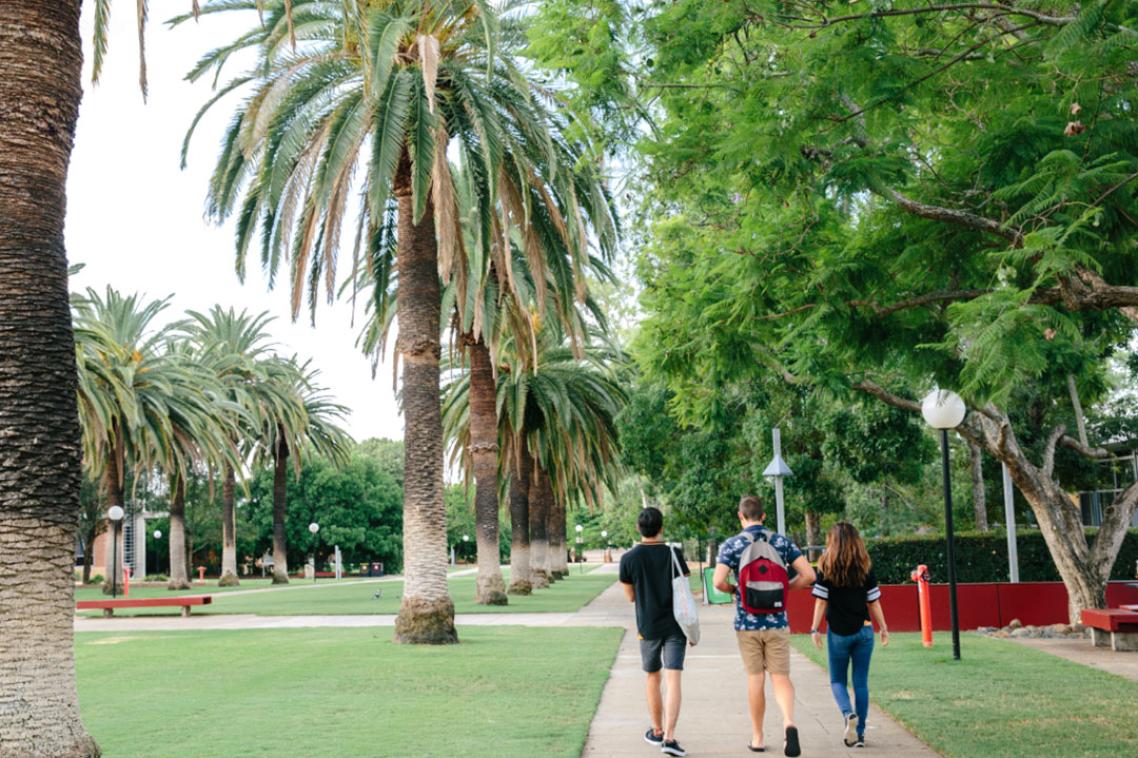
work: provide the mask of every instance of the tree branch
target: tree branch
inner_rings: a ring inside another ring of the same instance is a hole
[[[1011,242],[1014,248],[1022,245],[1022,236],[1019,232],[1005,227],[1000,222],[965,211],[926,204],[912,199],[892,188],[886,188],[879,193],[893,200],[909,213],[926,219],[950,223],[997,235]]]
[[[920,412],[921,408],[920,403],[902,397],[889,392],[880,386],[869,380],[863,380],[853,384],[852,388],[859,391],[864,392],[878,398],[887,404],[900,409],[912,412]]]
[[[1054,468],[1056,448],[1059,441],[1066,435],[1066,425],[1061,425],[1052,430],[1045,445],[1043,459],[1043,473],[1048,479],[1052,478]]]
[[[1110,457],[1110,452],[1104,448],[1087,446],[1078,440],[1067,435],[1063,434],[1058,440],[1058,445],[1072,450],[1085,457],[1098,460],[1105,459]],[[1061,428],[1065,433],[1065,428]]]
[[[816,21],[807,18],[790,16],[781,16],[789,20],[812,21],[805,24],[791,24],[792,28],[807,29],[818,29],[846,22],[876,18],[894,17],[968,10],[984,10],[997,12],[1001,15],[1014,15],[1026,17],[1047,25],[1061,26],[1074,22],[1077,16],[1050,16],[1041,12],[997,3],[957,3],[955,4],[932,5],[916,8],[879,10],[860,14],[853,14],[831,18],[824,17]]]
[[[1108,574],[1107,567],[1113,563],[1125,538],[1132,517],[1138,505],[1138,482],[1134,482],[1116,497],[1113,502],[1105,509],[1100,527],[1091,547],[1091,558],[1103,575]]]

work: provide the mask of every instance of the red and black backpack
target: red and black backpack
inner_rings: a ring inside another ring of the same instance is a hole
[[[772,614],[785,612],[789,581],[787,566],[781,554],[770,543],[765,531],[756,536],[745,530],[742,535],[750,542],[741,555],[738,570],[738,585],[742,606],[746,612],[756,615]]]

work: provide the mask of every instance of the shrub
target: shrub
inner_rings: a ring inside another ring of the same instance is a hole
[[[104,583],[105,579],[101,574],[97,574],[91,576],[87,582],[87,585],[98,585]]]
[[[867,540],[867,546],[873,561],[878,582],[885,584],[909,583],[911,571],[919,564],[926,564],[934,583],[947,582],[944,535],[923,536],[889,537]],[[957,533],[955,538],[957,579],[961,582],[984,582],[1009,581],[1006,534],[1002,529],[986,533],[972,532]],[[1059,581],[1060,577],[1040,531],[1020,530],[1016,536],[1021,581]],[[1138,557],[1138,528],[1128,532],[1111,573],[1111,579],[1134,579]],[[1092,540],[1097,529],[1086,529],[1088,541]]]

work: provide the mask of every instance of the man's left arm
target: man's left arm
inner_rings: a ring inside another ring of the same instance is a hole
[[[805,556],[799,553],[797,557],[792,561],[791,566],[796,573],[793,579],[790,580],[788,585],[791,590],[795,589],[808,588],[815,582],[816,576],[813,568]]]

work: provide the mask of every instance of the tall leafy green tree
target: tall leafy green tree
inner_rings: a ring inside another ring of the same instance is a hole
[[[1130,338],[1138,316],[1138,287],[1134,286],[1138,162],[1132,53],[1138,9],[1130,3],[987,4],[963,6],[908,2],[862,7],[750,1],[712,4],[688,1],[654,7],[641,26],[651,59],[659,129],[646,144],[653,240],[641,261],[650,318],[644,342],[658,346],[655,364],[684,404],[705,403],[694,377],[780,376],[789,383],[862,393],[913,414],[919,406],[903,388],[939,385],[961,390],[972,409],[958,433],[1008,467],[1039,523],[1071,599],[1071,612],[1103,605],[1106,579],[1138,500],[1138,485],[1121,493],[1090,543],[1057,474],[1068,456],[1104,457],[1106,451],[1067,433],[1080,425],[1072,395],[1091,405],[1103,396],[1105,359]]]

